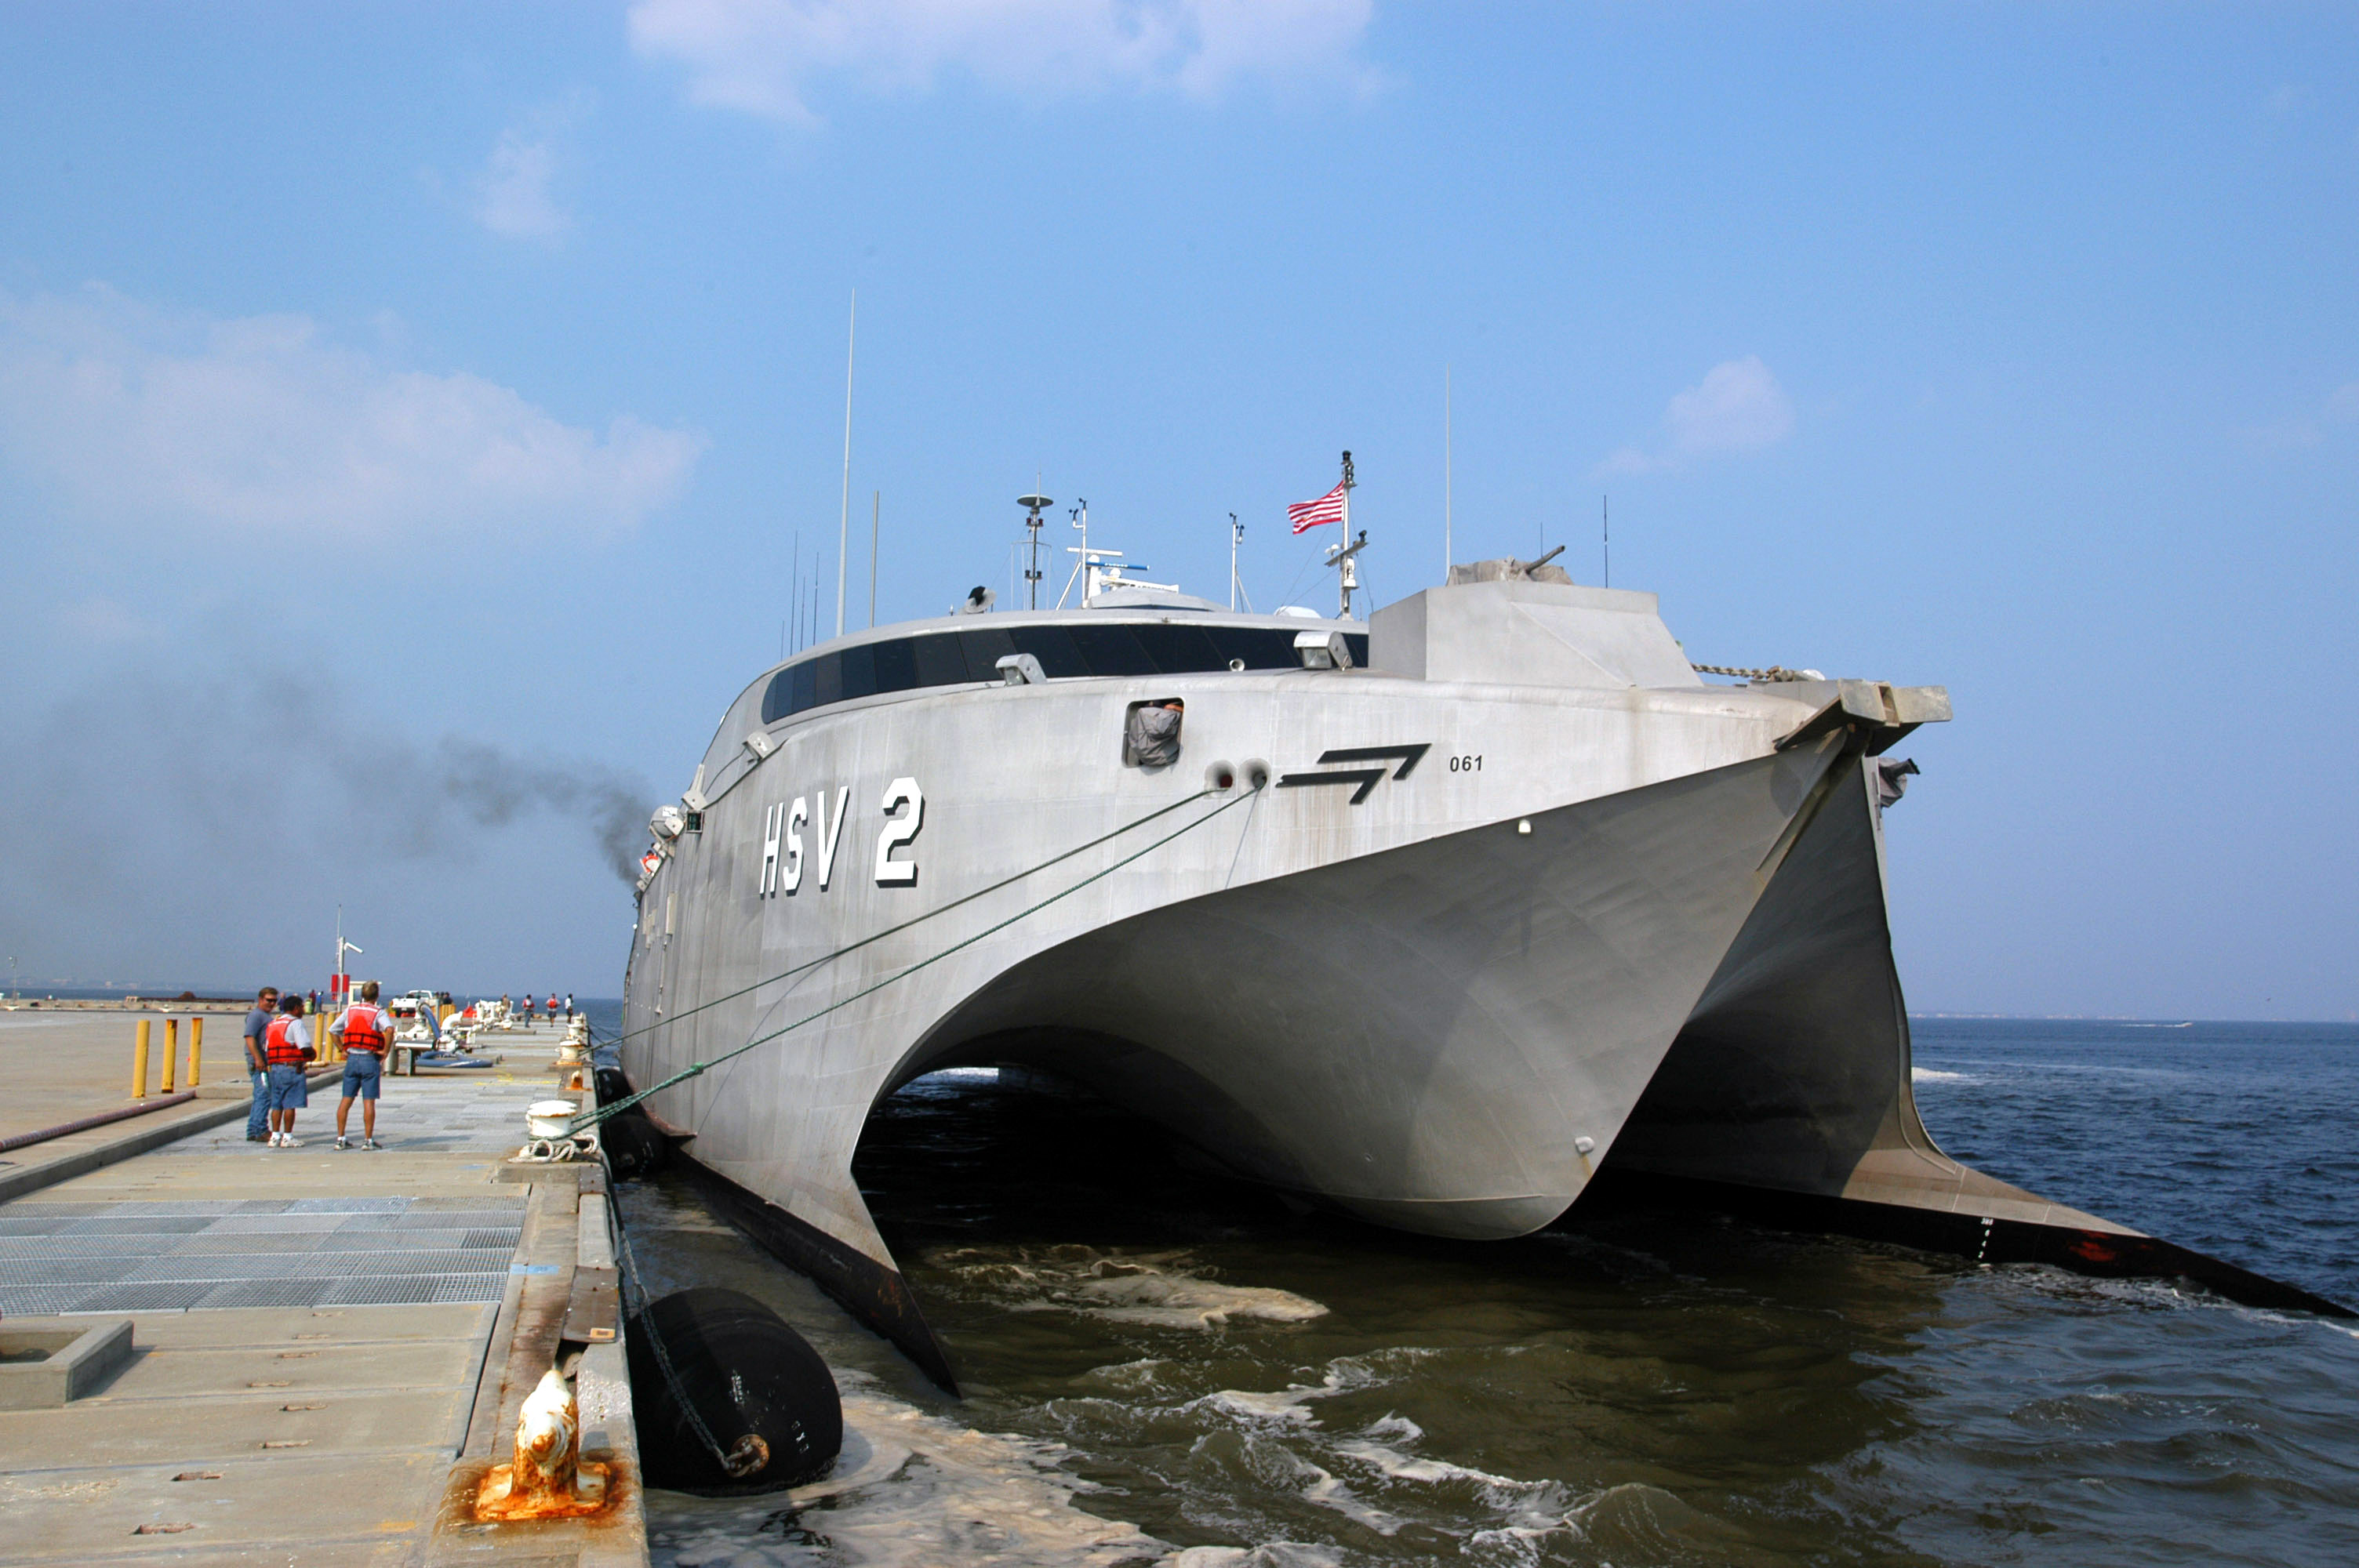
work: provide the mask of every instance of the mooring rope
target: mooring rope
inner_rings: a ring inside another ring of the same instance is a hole
[[[641,1028],[620,1033],[605,1043],[618,1045],[631,1038],[660,1030],[705,1010],[733,1000],[769,985],[825,964],[974,901],[1131,832],[1167,815],[1219,792],[1207,788],[1167,806],[1035,865],[895,925],[880,930],[834,951],[682,1010]]]
[[[698,1076],[842,1009],[988,937],[1023,919],[1092,885],[1177,838],[1202,826],[1244,801],[1252,798],[1258,792],[1242,791],[1209,812],[1075,883],[886,977],[819,1010],[771,1032],[756,1036],[743,1044],[704,1062],[697,1062],[654,1085],[573,1118],[568,1128],[569,1134],[576,1134],[631,1108],[656,1093]],[[891,933],[882,932],[785,973],[789,975],[840,957]],[[1070,851],[1042,865],[1051,865],[1079,851]],[[1004,887],[1027,872],[1002,881],[994,887]],[[1189,799],[1198,799],[1214,792],[1205,791]],[[916,919],[892,929],[907,929]]]

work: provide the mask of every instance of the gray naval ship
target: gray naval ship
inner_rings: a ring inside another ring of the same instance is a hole
[[[622,1070],[724,1212],[954,1387],[950,1368],[856,1188],[850,1168],[870,1111],[904,1083],[948,1066],[1024,1066],[1077,1083],[1165,1128],[1228,1173],[1402,1230],[1458,1238],[1512,1238],[1557,1221],[1596,1184],[1694,1196],[1769,1219],[2095,1273],[2190,1275],[2244,1300],[2341,1312],[2334,1304],[2015,1188],[1951,1160],[1926,1133],[1912,1098],[1908,1022],[1888,936],[1882,816],[1910,770],[1888,751],[1919,726],[1951,717],[1945,690],[1773,669],[1708,683],[1643,592],[1581,586],[1549,564],[1484,561],[1357,621],[1345,557],[1342,614],[1251,614],[1127,578],[1093,552],[1077,608],[994,612],[979,589],[962,612],[836,637],[760,676],[731,703],[682,802],[657,812],[626,985]]]

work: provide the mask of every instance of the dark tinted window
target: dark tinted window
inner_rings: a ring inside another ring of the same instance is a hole
[[[1058,625],[1036,625],[1010,629],[1017,652],[1033,655],[1039,663],[1045,675],[1052,678],[1082,676],[1097,673],[1085,663],[1068,628]]]
[[[1345,633],[1345,642],[1356,667],[1364,668],[1369,667],[1369,636],[1363,633]]]
[[[1010,654],[1029,653],[1050,678],[1202,673],[1229,668],[1234,661],[1249,670],[1297,668],[1293,629],[1172,624],[1086,623],[1079,625],[992,626],[874,643],[809,658],[775,674],[763,697],[762,718],[765,724],[835,702],[877,694],[999,679],[996,660]],[[1363,633],[1345,633],[1354,664],[1366,666],[1368,638]]]
[[[918,678],[914,639],[901,639],[872,644],[875,664],[875,691],[888,693],[910,689],[920,684]],[[940,641],[929,638],[927,642]]]
[[[842,651],[837,656],[840,661],[842,699],[852,699],[875,695],[877,689],[875,670],[874,644],[863,644]]]
[[[1226,667],[1232,660],[1241,661],[1245,668],[1255,669],[1298,667],[1299,661],[1294,650],[1294,632],[1283,629],[1214,626],[1202,628],[1214,645],[1220,662],[1218,667]]]
[[[1162,624],[1128,627],[1157,673],[1174,674],[1215,670],[1226,667],[1227,659],[1222,656],[1203,627],[1193,625]]]
[[[997,680],[996,660],[1017,651],[1012,636],[1003,628],[988,627],[954,633],[962,650],[969,680]]]
[[[911,639],[909,644],[913,651],[915,669],[914,686],[922,687],[957,684],[972,679],[993,678],[989,676],[974,676],[969,670],[962,645],[962,638],[956,634],[937,634]]]
[[[1147,654],[1131,626],[1117,623],[1075,625],[1069,630],[1085,667],[1093,675],[1129,676],[1160,673],[1161,666]]]

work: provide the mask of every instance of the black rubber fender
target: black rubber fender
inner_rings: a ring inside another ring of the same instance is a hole
[[[668,1163],[672,1151],[672,1141],[658,1130],[644,1113],[633,1107],[600,1123],[600,1143],[613,1174],[619,1180],[635,1180],[652,1176]]]
[[[712,1498],[772,1492],[821,1477],[830,1471],[842,1445],[842,1399],[827,1366],[815,1350],[769,1307],[741,1292],[701,1285],[661,1297],[631,1317],[625,1330],[634,1410],[646,1482],[650,1486]],[[691,1404],[723,1451],[741,1453],[743,1475],[732,1475],[694,1430],[681,1401]],[[654,1350],[658,1335],[672,1372],[668,1378]]]

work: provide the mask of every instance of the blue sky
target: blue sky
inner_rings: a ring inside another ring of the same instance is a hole
[[[1234,510],[1255,601],[1325,600],[1281,507],[1323,490],[1350,446],[1379,602],[1440,576],[1444,367],[1454,389],[1454,510],[1461,558],[1565,543],[1576,577],[1596,579],[1599,496],[1612,493],[1615,584],[1653,589],[1694,657],[1949,685],[1959,719],[1909,742],[1926,773],[1890,819],[1894,917],[1911,1002],[1930,1010],[2344,1018],[2359,1011],[2359,864],[2347,816],[2359,409],[2359,52],[2346,7],[1413,5],[1356,0],[647,0],[624,6],[0,6],[0,656],[6,658],[0,934],[28,976],[222,983],[323,971],[338,903],[377,973],[459,988],[616,990],[631,908],[591,825],[680,790],[724,703],[777,652],[796,556],[832,547],[840,496],[845,308],[860,293],[854,494],[883,493],[882,618],[936,613],[976,581],[1005,584],[1019,492],[1089,497],[1096,532],[1190,588],[1218,594]]]

